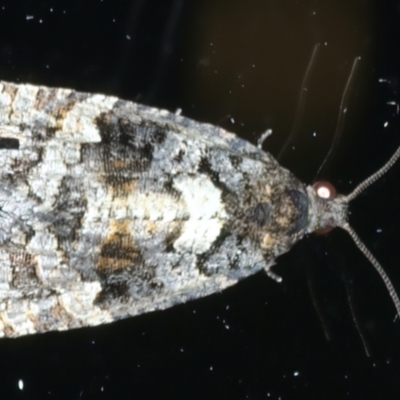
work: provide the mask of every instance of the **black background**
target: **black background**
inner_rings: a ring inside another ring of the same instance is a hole
[[[312,182],[332,143],[341,96],[355,56],[362,56],[351,90],[346,121],[339,148],[319,176],[333,182],[340,192],[346,193],[385,162],[400,144],[400,122],[394,102],[399,103],[400,51],[400,2],[392,0],[263,0],[107,0],[33,1],[11,0],[0,2],[0,79],[17,82],[69,87],[77,90],[110,94],[173,111],[180,107],[189,118],[221,125],[254,143],[268,127],[275,131],[263,146],[276,156],[288,137],[294,119],[301,83],[315,43],[322,43],[313,71],[303,123],[290,148],[279,161],[306,183]],[[326,237],[309,236],[278,260],[275,271],[284,278],[280,285],[260,273],[223,292],[188,304],[96,328],[0,340],[0,399],[282,399],[397,398],[400,394],[400,321],[395,319],[395,309],[377,273],[343,231],[335,230]],[[351,224],[379,260],[400,292],[400,228],[399,191],[400,168],[399,164],[351,205]],[[316,309],[329,330],[330,341],[326,339]],[[369,358],[356,327],[358,323],[370,353]],[[356,325],[350,312],[349,299],[357,317]],[[313,305],[310,282],[318,305]]]

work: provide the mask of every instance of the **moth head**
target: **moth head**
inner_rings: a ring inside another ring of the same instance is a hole
[[[312,186],[307,187],[308,199],[310,206],[310,211],[308,217],[308,233],[314,232],[319,235],[325,234],[329,232],[335,227],[342,226],[347,223],[348,205],[345,196],[339,195],[333,185],[325,181],[318,181]]]
[[[331,183],[327,181],[316,181],[312,186],[313,189],[317,198],[324,202],[331,201],[337,197],[337,191],[335,187]],[[315,229],[314,232],[318,235],[323,235],[329,233],[337,225],[329,225]]]

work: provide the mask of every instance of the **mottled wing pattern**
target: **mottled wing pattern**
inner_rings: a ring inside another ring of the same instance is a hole
[[[107,96],[79,93],[72,90],[13,84],[2,82],[0,86],[0,270],[0,335],[10,336],[96,325],[125,317],[168,307],[221,290],[241,278],[273,264],[276,256],[285,251],[303,234],[307,221],[307,200],[304,186],[270,156],[234,135],[210,124],[201,124],[175,114]]]

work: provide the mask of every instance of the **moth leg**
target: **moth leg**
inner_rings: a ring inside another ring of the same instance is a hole
[[[268,276],[272,279],[279,283],[282,282],[282,277],[276,274],[269,269],[269,267],[264,269],[266,270],[265,271]]]
[[[272,129],[267,129],[260,137],[257,142],[257,148],[261,150],[265,140],[272,134]]]

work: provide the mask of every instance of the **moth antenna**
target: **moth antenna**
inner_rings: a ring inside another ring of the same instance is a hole
[[[387,289],[397,310],[397,315],[400,316],[400,301],[398,296],[390,279],[379,262],[375,258],[348,223],[346,222],[340,224],[341,228],[347,231],[356,245],[365,256],[369,260],[381,277],[386,286]],[[396,162],[400,156],[400,145],[395,152],[387,162],[377,171],[358,185],[351,193],[343,198],[343,202],[349,203],[367,188],[383,176]]]
[[[278,155],[277,157],[278,161],[289,145],[292,141],[299,127],[304,114],[304,112],[308,90],[309,83],[313,67],[315,64],[315,62],[320,45],[318,42],[314,47],[311,58],[308,65],[301,87],[298,104],[293,125],[290,133],[284,145]]]
[[[353,297],[349,289],[349,285],[345,279],[345,285],[347,297],[348,302],[353,321],[356,328],[361,339],[367,357],[370,357],[371,355],[368,345],[361,328],[358,322],[358,319],[355,310],[353,301]]]
[[[348,202],[352,201],[355,198],[368,187],[379,179],[394,165],[400,156],[400,145],[398,148],[389,160],[379,170],[359,184],[350,194],[345,197],[345,200]]]
[[[315,285],[312,280],[311,276],[310,269],[311,268],[307,267],[307,280],[309,292],[310,292],[313,305],[316,312],[324,333],[324,335],[327,341],[331,341],[331,335],[322,311],[315,290]]]
[[[146,97],[147,102],[149,102],[153,99],[155,94],[159,91],[161,84],[164,80],[164,75],[168,68],[170,61],[172,50],[172,45],[177,29],[179,18],[182,12],[184,1],[182,0],[174,0],[167,19],[166,25],[164,28],[160,52],[158,59],[157,68],[153,77],[151,86]]]
[[[388,291],[396,308],[398,314],[400,317],[400,301],[398,296],[390,279],[379,262],[375,258],[348,223],[344,223],[341,227],[349,233],[353,240],[356,245],[365,256],[369,260],[381,277],[381,278],[385,284]]]
[[[346,115],[348,102],[350,91],[351,84],[353,83],[356,70],[360,57],[356,57],[353,62],[352,68],[344,89],[339,109],[339,113],[336,127],[334,137],[332,143],[328,152],[316,173],[314,180],[316,180],[316,178],[324,167],[328,160],[332,155],[337,148],[342,133]]]

